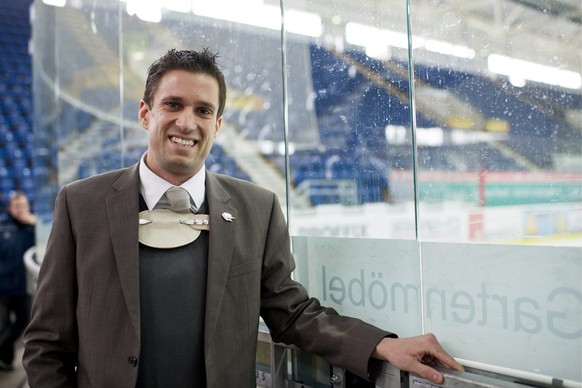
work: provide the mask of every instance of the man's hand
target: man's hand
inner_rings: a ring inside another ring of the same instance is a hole
[[[399,369],[415,373],[429,381],[440,385],[444,380],[444,376],[439,372],[430,366],[439,366],[459,371],[463,371],[463,367],[448,354],[440,344],[434,335],[429,333],[419,336],[399,339],[393,338],[384,338],[376,347],[372,357],[388,361]]]
[[[28,212],[23,212],[15,214],[15,218],[20,222],[24,224],[33,225],[35,225],[37,221],[37,217],[35,214]]]

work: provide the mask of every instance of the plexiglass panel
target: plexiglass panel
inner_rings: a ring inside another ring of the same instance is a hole
[[[67,1],[60,8],[35,0],[33,16],[36,204],[41,219],[37,243],[40,255],[49,230],[55,194],[64,183],[137,162],[145,150],[148,136],[136,119],[148,65],[169,48],[210,49],[219,53],[229,90],[223,125],[207,163],[207,169],[255,182],[276,192],[287,215],[298,267],[295,276],[324,304],[407,337],[432,330],[452,354],[479,367],[531,373],[580,383],[582,236],[582,117],[580,4],[576,0],[471,2],[456,0],[337,0],[325,2],[310,0],[217,0],[204,5],[189,1],[147,2],[139,0]]]
[[[561,246],[581,232],[582,170],[582,135],[581,56],[576,46],[580,47],[580,4],[574,7],[566,1],[553,3],[543,2],[501,1],[478,4],[455,0],[434,2],[410,1],[412,33],[417,136],[420,239],[427,241],[466,241],[500,243],[549,243]]]
[[[292,234],[304,236],[319,236],[353,238],[385,238],[414,239],[416,234],[413,181],[412,118],[408,71],[406,3],[394,1],[389,8],[372,1],[354,2],[335,1],[324,6],[311,1],[312,10],[321,18],[321,34],[311,37],[301,37],[287,30],[287,47],[303,45],[310,54],[303,63],[289,54],[289,70],[300,69],[287,73],[288,85],[300,84],[305,76],[310,77],[311,87],[293,99],[293,104],[306,106],[315,121],[317,134],[312,141],[296,144],[291,136],[289,144],[289,167],[290,193],[298,193],[301,199],[291,201],[290,222]],[[289,0],[284,2],[286,16],[305,8],[303,1]],[[290,113],[290,133],[304,130]],[[400,45],[390,47],[385,43],[388,37]],[[395,137],[398,141],[397,147],[390,144]]]
[[[523,246],[511,250],[505,245],[481,244],[421,243],[423,255],[423,307],[425,318],[425,330],[438,333],[445,338],[447,346],[457,357],[487,365],[482,368],[496,370],[492,366],[514,369],[572,381],[582,381],[582,324],[582,269],[581,265],[582,255],[579,248],[563,248]]]
[[[306,287],[311,295],[318,298],[323,304],[334,308],[342,314],[357,317],[404,337],[417,335],[422,332],[421,321],[421,300],[422,294],[420,276],[418,269],[419,255],[419,246],[417,242],[409,240],[343,239],[312,237],[296,237],[293,246],[297,259],[296,279]]]
[[[582,144],[580,56],[574,47],[580,44],[580,23],[567,15],[568,2],[548,3],[503,1],[477,4],[458,1],[442,1],[436,7],[428,2],[411,1],[412,48],[418,165],[418,228],[422,249],[421,262],[423,285],[424,329],[439,333],[458,357],[477,362],[478,367],[495,370],[491,365],[548,376],[546,382],[555,378],[581,381],[582,318],[581,265]]]
[[[275,144],[279,150],[285,139],[284,130],[280,17],[267,28],[220,14],[224,4],[202,9],[190,6],[177,10],[154,5],[111,0],[102,2],[80,1],[60,7],[49,6],[40,1],[35,2],[35,60],[37,137],[43,139],[47,156],[37,164],[37,178],[41,193],[38,208],[44,224],[39,225],[39,248],[41,252],[47,237],[55,195],[61,186],[71,181],[136,163],[147,147],[147,132],[136,122],[148,65],[168,49],[200,49],[207,47],[218,54],[229,90],[222,129],[207,162],[208,170],[258,182],[276,192],[285,204],[286,196],[286,178],[272,162],[264,158],[261,149],[263,142]],[[269,6],[276,16],[280,14],[280,8]]]

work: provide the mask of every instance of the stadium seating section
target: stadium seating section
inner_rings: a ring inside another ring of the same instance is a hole
[[[414,159],[410,145],[388,144],[385,130],[387,126],[411,127],[409,96],[410,88],[407,65],[396,60],[388,63],[370,58],[357,49],[336,54],[314,44],[305,47],[311,63],[311,80],[314,92],[314,106],[318,136],[317,142],[296,151],[290,158],[292,184],[296,187],[309,180],[341,179],[354,181],[358,189],[357,203],[386,201],[389,171],[393,169],[410,170]],[[136,162],[144,151],[143,146],[129,147],[121,158],[118,126],[97,121],[91,113],[63,101],[60,107],[59,127],[55,130],[52,123],[41,130],[33,131],[32,82],[32,62],[28,47],[31,34],[28,12],[31,0],[4,2],[0,12],[0,22],[4,27],[0,39],[0,202],[3,206],[11,191],[24,190],[34,203],[37,196],[54,196],[57,189],[54,177],[58,148],[53,138],[66,138],[98,129],[100,134],[99,154],[79,162],[72,177],[81,178]],[[581,93],[545,88],[535,83],[519,89],[501,77],[494,79],[482,75],[415,64],[415,79],[434,91],[443,91],[466,103],[486,119],[500,120],[507,125],[508,134],[502,145],[529,163],[522,163],[488,142],[482,141],[461,145],[419,146],[416,156],[420,169],[455,171],[472,171],[482,169],[497,171],[525,171],[532,166],[541,170],[552,170],[557,137],[569,144],[581,144],[581,131],[566,120],[568,110],[578,111],[582,109]],[[278,38],[264,41],[264,45],[237,51],[236,55],[249,58],[225,58],[224,63],[237,63],[236,68],[225,67],[225,75],[230,88],[261,96],[271,106],[281,106],[283,99],[278,86],[266,81],[280,78],[280,62],[262,61],[263,73],[249,78],[245,66],[271,46],[276,53],[279,42]],[[225,118],[252,139],[260,139],[267,124],[283,122],[282,109],[239,110],[235,107],[225,112]],[[251,179],[219,145],[214,146],[207,166],[210,170],[247,179]],[[100,102],[96,106],[112,110],[117,109],[118,92],[107,85],[97,85],[83,90],[81,100]],[[419,127],[444,127],[429,114],[418,108],[415,120]],[[301,139],[301,117],[290,117],[290,138]],[[125,101],[122,108],[124,117],[135,117],[135,101]],[[279,155],[264,155],[269,160],[284,170]],[[88,57],[73,64],[79,68],[90,65]],[[325,203],[327,199],[311,197],[313,205]],[[66,45],[79,45],[70,35]],[[44,110],[43,99],[39,98],[37,109]]]
[[[28,51],[28,46],[31,33],[29,21],[29,9],[30,1],[19,1],[15,2],[5,2],[0,9],[0,25],[2,25],[2,34],[0,34],[0,182],[0,205],[4,205],[12,190],[24,190],[34,202],[34,179],[33,175],[34,141],[32,126],[32,75],[31,58]]]

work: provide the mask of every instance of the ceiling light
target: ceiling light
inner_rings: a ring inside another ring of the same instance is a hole
[[[268,29],[277,30],[281,30],[281,10],[279,6],[266,5],[256,1],[250,7],[247,1],[243,3],[237,0],[216,0],[211,3],[195,3],[192,7],[192,11],[195,15],[221,20],[244,24]],[[316,14],[292,9],[287,9],[284,14],[285,18],[285,27],[288,32],[315,37],[320,37],[322,30],[322,24],[320,16]]]
[[[53,6],[64,7],[66,4],[66,0],[42,0],[43,3],[49,5]]]
[[[523,60],[496,54],[492,54],[488,56],[488,65],[489,71],[498,74],[505,75],[514,80],[527,80],[574,89],[580,89],[582,86],[582,77],[580,73],[572,71],[564,70]]]
[[[161,21],[162,15],[162,5],[160,0],[126,0],[126,7],[128,15],[135,15],[142,20],[156,23]]]
[[[297,10],[289,9],[284,12],[286,31],[302,35],[314,37],[320,37],[322,32],[322,24],[321,17],[316,14]]]
[[[456,45],[443,41],[429,39],[425,42],[424,46],[426,50],[434,52],[466,59],[473,59],[476,54],[474,50],[465,46],[460,45]]]

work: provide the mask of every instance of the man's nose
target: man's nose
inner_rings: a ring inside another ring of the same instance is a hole
[[[187,130],[195,128],[196,124],[195,117],[194,113],[189,110],[183,110],[179,115],[176,121],[176,125],[180,127],[182,130],[187,131]]]

